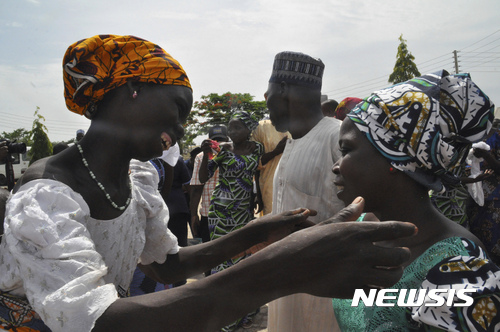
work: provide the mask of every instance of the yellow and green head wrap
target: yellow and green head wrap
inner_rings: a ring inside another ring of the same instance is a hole
[[[133,36],[98,35],[93,37],[81,40],[71,45],[66,51],[63,62],[64,95],[68,109],[73,112],[90,117],[95,109],[96,103],[102,99],[106,93],[124,84],[129,80],[166,85],[181,85],[191,88],[190,82],[184,70],[178,61],[156,44]]]

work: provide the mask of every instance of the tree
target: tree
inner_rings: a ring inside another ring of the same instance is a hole
[[[28,146],[32,145],[32,140],[30,139],[31,133],[31,131],[29,131],[23,128],[19,128],[9,133],[5,132],[5,131],[1,133],[2,138],[4,138],[12,142],[16,141],[18,143],[24,143]]]
[[[207,134],[210,126],[217,124],[222,124],[227,125],[233,113],[238,110],[244,110],[254,115],[257,120],[262,119],[267,112],[266,101],[254,101],[252,96],[247,93],[232,93],[228,92],[221,95],[214,93],[201,97],[201,101],[196,101],[184,127],[186,132],[184,139],[185,145],[192,145],[195,138],[200,135]]]
[[[47,135],[46,131],[48,131],[47,127],[41,122],[46,120],[42,115],[39,114],[39,107],[37,107],[34,115],[35,119],[33,123],[33,127],[31,133],[31,138],[33,142],[31,149],[28,153],[31,158],[30,165],[37,160],[41,159],[48,156],[52,155],[52,145]]]
[[[417,66],[414,62],[415,58],[408,50],[407,46],[406,41],[401,33],[399,38],[400,42],[398,49],[396,58],[397,58],[394,68],[393,73],[389,77],[388,82],[395,84],[399,83],[404,82],[416,76],[420,76],[420,72],[418,71]]]

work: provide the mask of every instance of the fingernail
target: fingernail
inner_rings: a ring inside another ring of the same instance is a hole
[[[354,204],[359,204],[363,199],[362,197],[358,197],[351,203]]]

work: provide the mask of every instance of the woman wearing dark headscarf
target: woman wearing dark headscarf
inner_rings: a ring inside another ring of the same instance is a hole
[[[360,195],[366,200],[365,210],[373,212],[380,220],[403,220],[414,223],[420,231],[414,238],[385,243],[406,246],[411,250],[412,256],[400,281],[392,289],[459,289],[466,288],[477,289],[477,294],[469,293],[474,299],[474,303],[467,307],[452,307],[447,298],[447,293],[438,293],[445,304],[437,307],[427,307],[423,305],[412,307],[399,306],[394,299],[388,306],[365,307],[362,301],[357,307],[351,307],[351,300],[334,299],[334,308],[339,324],[344,331],[408,331],[412,330],[485,331],[499,331],[500,319],[495,315],[500,306],[500,269],[489,261],[480,241],[463,227],[448,219],[432,205],[427,190],[432,189],[439,192],[458,183],[451,171],[462,163],[472,143],[480,140],[488,131],[491,126],[494,106],[467,75],[449,75],[443,71],[413,79],[407,82],[376,92],[366,99],[349,113],[341,128],[339,142],[343,157],[334,167],[339,198],[346,202]],[[426,302],[435,303],[433,299],[427,297]]]

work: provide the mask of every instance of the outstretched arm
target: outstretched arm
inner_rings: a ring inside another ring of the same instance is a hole
[[[466,177],[461,177],[460,179],[462,183],[466,184],[479,182],[484,180],[485,179],[494,175],[494,171],[490,169],[488,169],[483,172],[475,177],[476,178]]]
[[[201,236],[198,233],[200,225],[200,219],[198,213],[198,209],[202,195],[204,187],[204,185],[190,185],[190,211],[191,219],[190,223],[191,229],[195,238]]]
[[[166,284],[174,283],[178,281],[203,272],[245,251],[249,248],[257,244],[264,242],[274,242],[282,238],[299,229],[313,225],[313,223],[306,221],[307,217],[311,214],[311,211],[306,209],[296,209],[298,210],[284,212],[278,215],[268,215],[258,219],[250,223],[241,229],[230,233],[221,238],[197,245],[180,248],[179,254],[173,255],[168,255],[166,262],[162,264],[154,263],[148,266],[140,266],[144,271],[154,279]]]
[[[262,165],[266,164],[275,157],[283,153],[288,137],[285,136],[276,146],[272,151],[267,152],[262,155],[261,160]]]
[[[209,178],[208,171],[208,156],[211,151],[211,140],[204,140],[201,145],[201,147],[203,152],[203,156],[200,167],[199,172],[199,178],[201,183],[203,183],[207,182]]]
[[[193,283],[166,291],[115,301],[97,321],[94,331],[133,331],[137,330],[160,331],[191,331],[216,330],[257,307],[279,297],[295,293],[307,293],[318,296],[343,298],[351,297],[355,289],[371,285],[385,287],[393,285],[401,277],[403,270],[402,265],[410,256],[408,248],[385,248],[377,246],[374,242],[410,236],[417,231],[413,224],[389,221],[385,222],[348,222],[319,224],[294,233],[275,243],[228,269]],[[271,225],[259,225],[258,221],[248,230],[235,231],[231,237],[213,246],[229,245],[236,251],[240,250],[239,246],[230,242],[242,239],[241,232],[258,237],[253,231],[269,228],[274,230],[273,235],[295,227],[302,222],[298,216],[306,217],[309,210],[301,210],[292,224],[282,220]],[[341,210],[337,221],[354,220],[362,213],[363,201]],[[217,252],[223,249],[211,249]],[[184,260],[181,253],[179,259]]]

